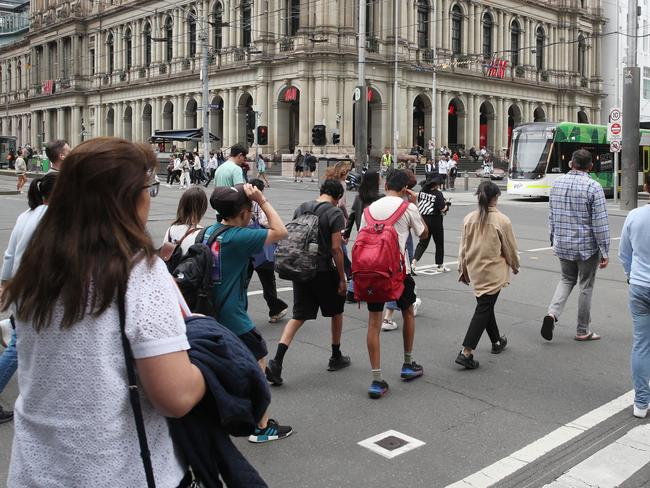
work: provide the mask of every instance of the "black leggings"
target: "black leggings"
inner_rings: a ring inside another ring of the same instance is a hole
[[[255,269],[257,273],[263,289],[263,296],[269,309],[269,317],[276,315],[288,307],[287,303],[280,299],[277,294],[277,287],[273,263],[265,263]]]
[[[426,250],[429,244],[431,237],[433,237],[436,249],[435,252],[435,265],[442,265],[444,260],[444,240],[443,217],[442,215],[424,215],[423,218],[429,230],[429,234],[426,239],[421,239],[418,244],[414,254],[414,260],[419,261]]]
[[[500,335],[495,316],[494,309],[499,293],[499,292],[492,295],[483,295],[476,298],[477,302],[475,311],[470,323],[462,346],[474,350],[477,346],[479,341],[484,330],[487,332],[490,339],[493,344],[500,340]]]

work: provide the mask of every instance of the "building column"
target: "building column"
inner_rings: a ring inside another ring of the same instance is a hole
[[[480,31],[475,31],[474,26],[474,16],[477,8],[475,4],[471,3],[467,4],[468,14],[468,18],[462,24],[468,23],[470,27],[469,29],[467,43],[467,53],[473,53],[475,44],[475,37],[480,35]]]
[[[448,117],[444,117],[447,113],[448,107],[448,102],[447,100],[448,96],[448,92],[443,90],[439,93],[441,93],[441,103],[440,107],[441,121],[441,138],[440,145],[448,146]]]
[[[445,50],[450,50],[450,19],[449,4],[449,0],[442,0],[442,29],[438,29],[442,38],[442,48]]]
[[[238,132],[237,127],[237,114],[238,108],[236,102],[237,88],[232,88],[228,90],[229,94],[229,107],[227,111],[228,115],[228,146],[234,145],[237,141],[237,136]]]
[[[223,102],[222,110],[223,116],[223,122],[221,139],[221,146],[226,148],[229,144],[230,132],[230,120],[229,120],[231,109],[230,90],[226,89],[219,92]]]
[[[310,133],[311,129],[310,118],[310,107],[314,102],[314,94],[310,89],[311,86],[308,79],[303,79],[299,80],[303,89],[301,91],[299,109],[299,118],[300,122],[299,127],[299,137],[296,146],[299,147],[309,146],[311,142]]]
[[[505,53],[503,52],[504,44],[504,33],[505,25],[504,27],[505,16],[503,11],[497,11],[497,27],[496,25],[497,32],[497,49],[498,57],[503,58],[505,57]]]
[[[151,117],[151,128],[152,134],[156,130],[160,130],[162,127],[162,119],[161,110],[162,100],[160,97],[156,97],[152,99],[151,98],[150,103],[152,108]]]
[[[39,138],[39,134],[38,117],[38,111],[32,111],[31,114],[30,142],[35,149],[40,149],[41,144],[40,146],[39,142],[41,142]]]
[[[136,101],[132,102],[131,106],[132,108],[132,140],[135,142],[142,141],[142,112],[143,104],[141,99],[137,99]]]

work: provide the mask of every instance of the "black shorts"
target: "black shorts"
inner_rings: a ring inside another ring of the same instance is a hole
[[[415,283],[411,275],[407,275],[404,281],[404,289],[402,294],[396,302],[399,309],[404,311],[411,307],[416,300],[415,287]],[[368,310],[371,312],[379,312],[383,311],[384,303],[367,303]]]
[[[293,288],[294,303],[293,308],[293,319],[298,320],[311,320],[317,318],[319,307],[323,317],[332,317],[344,312],[345,297],[338,294],[339,275],[335,269],[329,271],[319,271],[314,279],[305,282],[293,281]]]
[[[266,343],[264,339],[256,328],[254,328],[248,332],[238,336],[240,339],[252,353],[257,361],[267,356],[268,355],[268,351]]]

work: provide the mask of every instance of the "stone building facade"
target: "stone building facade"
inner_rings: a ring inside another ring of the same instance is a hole
[[[40,145],[53,138],[66,138],[73,144],[97,135],[112,135],[146,141],[154,130],[201,127],[203,103],[200,78],[201,36],[207,33],[209,46],[210,129],[224,147],[247,140],[255,120],[249,112],[259,111],[258,125],[268,125],[269,143],[262,151],[285,153],[298,149],[311,149],[311,128],[316,124],[326,124],[329,144],[333,130],[340,132],[341,145],[325,147],[324,152],[354,153],[354,90],[357,84],[357,0],[198,0],[193,2],[133,0],[31,0],[31,27],[22,40],[0,49],[0,133],[17,135],[21,144]],[[367,39],[368,133],[373,156],[391,146],[396,132],[400,151],[426,143],[431,136],[434,113],[436,143],[465,147],[486,145],[495,151],[507,147],[510,127],[523,122],[560,120],[600,122],[602,79],[599,53],[603,20],[600,0],[544,0],[537,2],[506,0],[438,0],[434,7],[428,0],[400,0],[398,6],[397,81],[395,77],[394,5],[392,0],[367,0]],[[438,88],[432,98],[432,71],[435,64]],[[392,127],[393,111],[397,111],[397,127]],[[398,96],[392,99],[395,80]]]

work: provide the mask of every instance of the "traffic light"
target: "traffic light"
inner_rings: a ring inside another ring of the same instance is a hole
[[[335,146],[336,145],[340,143],[340,133],[336,132],[334,132],[332,138],[332,142]]]
[[[267,145],[268,143],[268,127],[266,126],[258,126],[257,129],[257,141],[259,145]]]
[[[254,133],[252,130],[248,130],[247,133],[247,141],[249,145],[251,145],[253,144],[255,140],[254,137]]]
[[[313,145],[319,146],[323,146],[327,144],[326,135],[326,125],[315,125],[312,129],[312,141]]]

